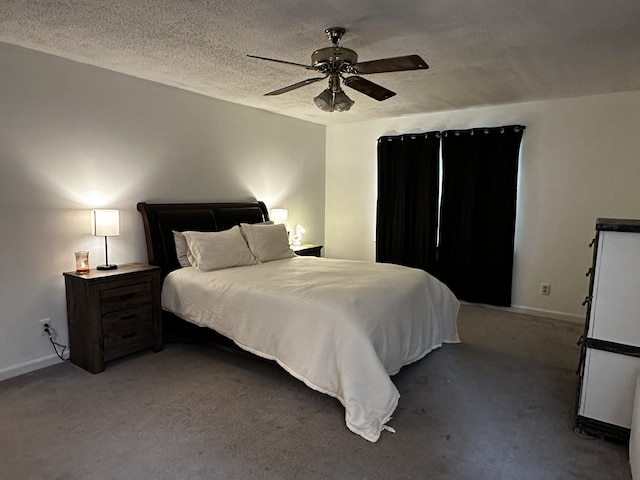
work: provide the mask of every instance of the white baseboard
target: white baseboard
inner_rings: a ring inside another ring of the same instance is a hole
[[[51,355],[12,366],[0,370],[0,381],[4,380],[27,373],[53,365],[62,361],[57,355],[51,353]]]
[[[572,323],[583,324],[585,323],[585,315],[580,315],[563,312],[548,310],[535,308],[518,306],[512,306],[511,309],[516,312],[542,317],[560,320],[565,321]]]
[[[585,324],[585,316],[549,310],[520,306],[502,307],[490,305],[469,303],[467,302],[460,302],[471,305],[505,311],[530,315],[540,317],[554,319],[568,322],[576,324]]]
[[[568,313],[520,306],[503,307],[465,302],[460,303],[486,308],[526,314],[534,316],[554,319],[568,322],[576,324],[584,324],[586,317]],[[53,354],[48,356],[44,357],[0,370],[0,381],[53,365],[61,361],[57,355]]]

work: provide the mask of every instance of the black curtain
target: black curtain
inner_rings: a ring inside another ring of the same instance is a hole
[[[378,139],[378,194],[376,240],[376,261],[381,262],[389,262],[423,269],[432,273],[435,269],[438,216],[440,134],[436,131],[414,135],[386,136]]]
[[[443,171],[443,182],[437,276],[462,300],[501,306],[511,306],[511,300],[518,164],[519,150],[524,128],[520,126],[502,127],[443,132],[442,145]]]

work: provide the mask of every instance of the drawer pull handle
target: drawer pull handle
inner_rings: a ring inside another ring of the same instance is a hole
[[[138,315],[134,313],[135,314],[132,314],[126,315],[120,318],[120,320],[128,320],[136,317]]]
[[[134,332],[124,335],[121,336],[122,339],[126,339],[131,338],[137,335],[138,334],[137,330],[136,332]]]
[[[136,294],[134,291],[133,293],[123,294],[119,296],[119,299],[122,300],[127,300],[132,298],[136,296]]]

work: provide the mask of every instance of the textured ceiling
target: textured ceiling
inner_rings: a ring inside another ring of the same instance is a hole
[[[323,124],[339,123],[497,104],[635,90],[640,90],[640,0],[393,0],[302,0],[155,0],[147,3],[137,0],[1,0],[0,5],[0,41],[10,43],[233,102]],[[346,87],[345,92],[356,102],[350,111],[326,113],[316,108],[312,100],[325,86],[323,81],[279,96],[264,97],[265,93],[317,75],[302,68],[247,58],[247,53],[309,65],[313,50],[331,45],[323,30],[334,25],[348,29],[341,44],[356,51],[360,61],[418,53],[432,67],[428,70],[367,75],[368,79],[397,92],[396,96],[380,103]]]

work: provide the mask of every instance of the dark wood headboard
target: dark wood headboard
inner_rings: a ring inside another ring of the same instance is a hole
[[[175,245],[172,231],[223,231],[241,223],[259,223],[269,220],[268,211],[265,204],[259,201],[249,202],[156,204],[141,202],[136,205],[143,218],[149,264],[161,267],[163,277],[179,267],[175,249]]]

